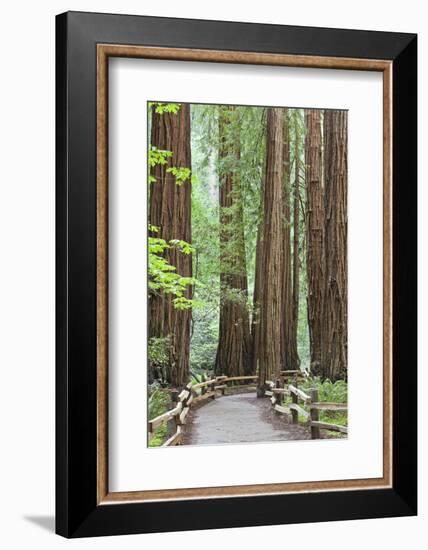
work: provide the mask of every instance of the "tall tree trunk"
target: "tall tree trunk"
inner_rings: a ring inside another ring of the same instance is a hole
[[[283,215],[282,209],[283,203],[283,110],[278,108],[267,108],[267,134],[266,173],[264,186],[263,229],[261,241],[261,259],[262,265],[259,301],[259,321],[256,328],[258,347],[259,380],[260,388],[264,387],[266,381],[279,376],[281,365],[281,299],[282,277],[283,233],[282,229]]]
[[[219,153],[220,159],[227,168],[221,176],[221,182],[219,194],[220,238],[220,311],[219,336],[215,369],[216,373],[231,376],[238,376],[245,375],[251,368],[249,359],[250,355],[250,331],[248,305],[248,292],[245,249],[245,244],[242,191],[238,167],[240,154],[239,145],[239,132],[233,132],[233,126],[234,108],[220,107],[219,119],[220,146]]]
[[[324,244],[324,206],[322,182],[322,156],[321,133],[321,116],[319,110],[305,109],[306,136],[305,140],[306,220],[307,242],[307,276],[308,294],[307,303],[311,364],[311,374],[316,375],[321,375],[322,320],[322,315],[325,271],[324,265],[325,261]]]
[[[326,270],[323,315],[323,339],[322,358],[323,376],[334,381],[338,379],[346,379],[347,371],[347,111],[324,111],[324,165],[325,199],[325,242]]]
[[[298,112],[294,112],[294,176],[293,199],[293,295],[292,299],[293,307],[293,329],[292,338],[296,345],[296,368],[300,368],[300,359],[297,350],[297,338],[299,315],[299,303],[300,281],[299,277],[300,265],[299,249],[300,229],[299,179],[300,177],[300,135],[298,121],[296,119]]]
[[[259,343],[260,331],[258,326],[260,322],[260,301],[262,277],[262,265],[261,261],[262,245],[263,219],[259,223],[257,231],[256,250],[255,275],[253,297],[253,306],[251,326],[251,362],[252,366],[251,370],[251,374],[255,374],[258,370],[259,360]],[[261,197],[261,212],[263,207],[263,196]],[[261,196],[263,191],[264,185],[261,186]]]
[[[260,331],[258,326],[260,322],[260,302],[262,278],[262,264],[261,260],[262,250],[263,224],[264,198],[264,194],[266,167],[264,165],[264,175],[261,180],[259,196],[259,220],[257,228],[255,260],[255,270],[253,296],[253,303],[251,325],[251,364],[252,366],[250,374],[258,374],[259,366],[259,343]],[[267,118],[267,109],[263,110],[262,120]],[[266,139],[266,128],[264,128],[264,136]],[[266,156],[265,161],[266,164]]]
[[[294,369],[298,366],[297,341],[295,337],[293,313],[293,298],[292,275],[291,248],[291,209],[290,205],[291,187],[290,169],[291,165],[290,158],[290,134],[288,110],[284,110],[283,153],[283,168],[284,172],[282,218],[282,267],[283,271],[282,278],[281,346],[282,368],[286,370]]]
[[[170,166],[191,168],[190,123],[190,105],[182,104],[178,112],[159,114],[152,110],[151,146],[161,150],[172,151],[172,156],[165,165],[157,165],[154,170],[155,182],[150,185],[149,223],[160,230],[153,235],[167,240],[176,239],[191,243],[191,186],[190,179],[178,185],[174,176],[166,171]],[[167,382],[176,387],[180,387],[187,383],[189,375],[189,355],[191,310],[175,310],[170,294],[151,294],[149,302],[149,337],[169,337],[169,366],[167,374]],[[175,248],[171,248],[166,251],[166,260],[176,268],[176,272],[183,277],[192,277],[192,258]],[[191,298],[191,290],[188,286],[185,294],[187,298]]]

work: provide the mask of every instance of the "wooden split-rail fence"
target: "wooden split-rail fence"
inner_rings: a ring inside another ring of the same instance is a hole
[[[297,387],[297,382],[300,377],[306,375],[300,371],[283,371],[288,377],[295,376],[294,384],[288,383],[281,378],[275,382],[269,381],[266,384],[269,389],[265,391],[265,395],[271,398],[271,402],[274,409],[277,413],[287,415],[293,424],[299,423],[299,417],[303,417],[305,425],[309,426],[311,431],[311,439],[320,439],[320,430],[326,430],[348,434],[348,427],[327,422],[320,422],[319,417],[320,411],[327,411],[332,412],[343,411],[347,411],[347,404],[332,402],[319,402],[318,391],[316,388],[309,389],[309,394]],[[286,405],[282,404],[284,396],[291,397],[291,402]]]
[[[264,391],[264,395],[270,397],[272,406],[277,413],[286,415],[292,423],[299,423],[299,415],[304,418],[305,425],[310,426],[312,439],[320,439],[320,430],[329,430],[347,434],[347,427],[319,421],[319,410],[330,411],[347,411],[347,404],[319,402],[317,389],[311,389],[309,395],[298,387],[299,381],[308,375],[301,371],[288,371],[281,371],[281,377],[275,382],[267,381]],[[163,425],[173,421],[173,432],[162,446],[170,446],[179,445],[182,441],[184,427],[188,413],[193,406],[202,404],[218,396],[226,394],[227,388],[235,388],[257,391],[258,374],[253,376],[220,376],[194,384],[190,382],[179,392],[170,392],[173,405],[171,409],[148,422],[149,441],[153,436],[155,431]],[[281,404],[284,396],[291,396],[291,402],[286,405]],[[240,385],[229,386],[232,382]],[[304,406],[299,405],[300,401]]]
[[[229,384],[233,382],[254,382],[258,380],[258,376],[237,376],[233,377],[223,376],[218,376],[212,379],[194,384],[190,381],[180,393],[172,393],[171,397],[174,405],[172,409],[148,422],[148,428],[149,440],[153,437],[154,431],[162,425],[171,421],[175,422],[175,431],[162,446],[171,446],[180,444],[183,436],[183,427],[186,423],[186,419],[191,407],[200,404],[214,398],[218,395],[224,395]],[[256,389],[256,386],[244,386],[240,385],[236,388]]]

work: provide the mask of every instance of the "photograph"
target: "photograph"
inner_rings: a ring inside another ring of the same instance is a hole
[[[348,110],[273,106],[230,105],[149,101],[148,106],[147,151],[147,246],[148,250],[147,303],[147,373],[148,446],[207,445],[348,438],[348,366],[347,358],[348,272],[347,268]]]

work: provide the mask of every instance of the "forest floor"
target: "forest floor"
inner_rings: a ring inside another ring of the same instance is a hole
[[[264,398],[257,398],[255,393],[245,393],[229,396],[220,397],[190,412],[182,444],[187,445],[201,445],[258,442],[271,442],[289,440],[299,440],[310,439],[310,429],[301,425],[289,424],[284,416],[276,413],[272,409],[270,399]]]

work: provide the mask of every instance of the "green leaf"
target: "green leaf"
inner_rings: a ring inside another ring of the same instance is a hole
[[[181,104],[177,103],[150,103],[150,105],[154,105],[155,107],[155,112],[159,114],[161,114],[168,113],[177,114],[181,106]]]

